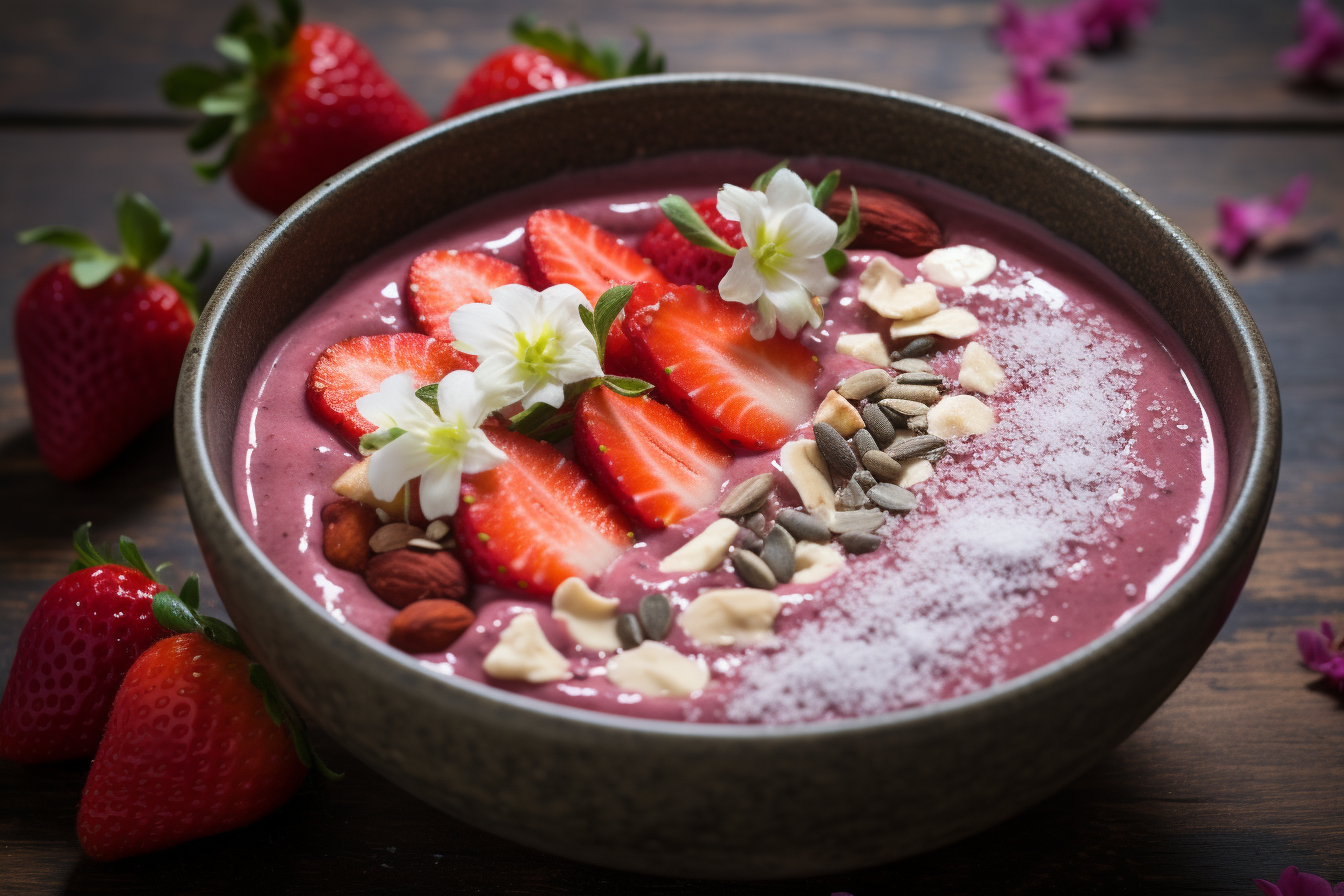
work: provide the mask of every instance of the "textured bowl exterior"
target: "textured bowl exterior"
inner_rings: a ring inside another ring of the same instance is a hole
[[[845,83],[775,76],[703,75],[630,79],[516,101],[433,126],[366,159],[319,187],[279,218],[231,267],[196,328],[178,392],[176,426],[178,452],[192,519],[218,590],[247,642],[306,714],[376,771],[445,812],[515,841],[582,861],[652,873],[745,878],[801,876],[871,865],[922,852],[985,829],[1059,790],[1133,732],[1187,675],[1220,628],[1245,580],[1268,517],[1277,474],[1280,440],[1278,395],[1268,355],[1249,314],[1215,264],[1178,228],[1113,178],[1053,145],[981,115],[917,97]],[[977,693],[911,711],[853,720],[780,727],[679,724],[630,719],[549,704],[425,671],[416,661],[330,616],[277,571],[245,534],[232,502],[231,448],[246,379],[269,341],[350,266],[403,235],[469,202],[569,169],[602,166],[638,156],[718,147],[748,147],[782,156],[816,153],[857,157],[931,175],[1022,213],[1101,260],[1148,299],[1182,337],[1208,376],[1229,440],[1228,500],[1216,537],[1185,574],[1131,623],[1032,673]]]

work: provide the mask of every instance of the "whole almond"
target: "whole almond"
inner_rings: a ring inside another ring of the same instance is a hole
[[[860,231],[850,248],[886,250],[902,256],[916,256],[925,254],[944,245],[940,227],[925,212],[901,197],[882,190],[861,187],[856,190],[859,197]],[[843,188],[836,191],[826,205],[826,213],[837,221],[843,221],[848,213],[851,200],[849,190]]]
[[[466,576],[458,560],[446,551],[427,553],[409,549],[399,549],[374,556],[369,562],[365,574],[366,582],[373,593],[392,606],[401,609],[417,601],[437,599],[461,600],[467,592]]]
[[[321,515],[323,526],[323,552],[328,561],[338,568],[363,573],[372,554],[369,544],[370,537],[381,524],[374,508],[343,497],[322,508]]]
[[[416,654],[436,652],[447,649],[475,620],[475,615],[469,608],[456,600],[442,599],[427,599],[412,603],[403,609],[392,620],[388,641],[390,645],[406,652]]]

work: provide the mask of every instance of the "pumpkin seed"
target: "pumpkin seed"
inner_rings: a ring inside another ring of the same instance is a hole
[[[840,535],[837,540],[846,551],[851,554],[863,554],[873,551],[881,545],[882,540],[880,536],[867,532],[851,531]]]
[[[909,385],[942,386],[943,382],[943,377],[935,373],[927,372],[906,372],[901,374],[895,379],[896,384]]]
[[[937,453],[940,458],[946,451],[944,440],[932,435],[921,435],[898,441],[887,448],[885,453],[892,459],[898,461],[919,458],[932,460],[931,454]]]
[[[757,512],[748,516],[742,521],[742,525],[759,537],[763,539],[766,531],[766,521],[762,513]]]
[[[808,513],[791,508],[780,511],[775,520],[777,526],[782,526],[797,540],[824,543],[829,542],[830,534],[824,522]]]
[[[936,387],[893,383],[882,391],[879,396],[879,400],[897,399],[918,402],[928,405],[932,405],[938,401],[942,395]]]
[[[754,532],[746,528],[741,528],[738,533],[733,544],[736,548],[753,552],[758,554],[762,548],[764,543],[762,538]]]
[[[723,500],[718,510],[719,515],[725,517],[737,517],[753,513],[763,506],[773,487],[773,477],[771,473],[762,473],[744,481],[731,490]]]
[[[892,381],[890,374],[879,368],[872,368],[858,372],[840,383],[836,390],[844,398],[855,400],[866,397],[888,386]]]
[[[936,343],[934,339],[928,336],[921,336],[912,340],[903,347],[899,352],[900,358],[908,358],[921,357],[928,354],[930,350],[932,350]]]
[[[880,405],[869,404],[864,407],[862,414],[865,423],[865,427],[879,448],[889,445],[895,437],[895,427],[882,410]]]
[[[652,640],[663,640],[667,635],[670,629],[672,618],[672,606],[666,595],[659,593],[651,593],[641,599],[638,610],[638,618],[645,636]]]
[[[776,525],[767,534],[760,558],[769,568],[778,583],[782,584],[791,581],[795,568],[795,555],[796,541],[784,526]]]
[[[881,527],[888,518],[886,513],[881,510],[871,509],[867,510],[844,511],[833,514],[828,524],[830,531],[838,535],[856,531],[870,532]]]
[[[913,493],[892,483],[881,483],[869,491],[868,496],[877,506],[892,512],[903,513],[914,509],[918,502],[917,496]]]
[[[865,466],[875,478],[883,482],[897,483],[903,474],[903,469],[898,461],[894,460],[885,453],[880,451],[873,451],[865,454],[864,459]]]
[[[904,358],[892,361],[891,368],[901,372],[931,372],[933,369],[928,362],[917,358]]]
[[[617,636],[622,647],[626,649],[631,649],[638,646],[645,638],[639,620],[634,614],[626,613],[617,618],[615,627]]]
[[[734,571],[748,586],[769,590],[777,586],[778,582],[770,568],[758,555],[748,551],[736,551],[732,556],[731,560]]]
[[[865,429],[860,429],[854,433],[851,440],[856,454],[861,458],[868,450],[876,450],[878,447],[872,434]]]
[[[899,399],[883,399],[879,403],[882,408],[894,412],[902,417],[909,417],[927,414],[929,407],[921,402]]]
[[[849,478],[857,468],[857,462],[847,441],[830,425],[823,423],[817,423],[812,426],[817,446],[831,471],[840,478]]]

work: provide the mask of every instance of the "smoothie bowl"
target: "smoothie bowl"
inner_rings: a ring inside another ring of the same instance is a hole
[[[1256,329],[1228,283],[1185,235],[1118,183],[1057,148],[983,117],[909,96],[843,84],[751,75],[646,78],[521,101],[433,127],[349,169],[294,206],[233,265],[198,327],[179,392],[178,445],[193,520],[218,589],[243,636],[310,717],[381,774],[453,815],[520,842],[581,860],[658,873],[728,877],[800,876],[892,860],[980,831],[1056,791],[1133,731],[1182,680],[1218,631],[1248,573],[1271,503],[1280,446],[1276,386]]]

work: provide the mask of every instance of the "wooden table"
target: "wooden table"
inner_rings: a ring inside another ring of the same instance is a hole
[[[1334,235],[1295,257],[1254,262],[1231,273],[1262,328],[1276,363],[1286,410],[1281,487],[1269,530],[1242,599],[1215,644],[1176,694],[1121,748],[1064,791],[1020,817],[962,843],[890,866],[808,881],[722,884],[650,878],[582,866],[512,845],[442,815],[388,784],[319,734],[319,747],[349,778],[335,787],[308,783],[287,808],[248,828],[148,857],[103,865],[82,858],[73,829],[86,762],[29,767],[0,762],[0,894],[281,891],[288,893],[835,893],[1254,893],[1251,877],[1275,878],[1290,863],[1337,880],[1344,878],[1344,701],[1320,688],[1297,661],[1293,632],[1331,615],[1344,624],[1344,252]],[[223,185],[195,181],[182,145],[185,121],[157,100],[155,80],[173,62],[211,59],[210,41],[228,2],[46,0],[10,7],[0,34],[0,235],[48,222],[78,226],[111,243],[113,192],[126,187],[146,192],[176,224],[180,260],[198,237],[210,237],[217,249],[214,279],[268,221]],[[1211,230],[1217,197],[1273,192],[1299,171],[1315,180],[1307,213],[1344,219],[1344,95],[1289,90],[1273,67],[1273,52],[1293,39],[1295,4],[1287,0],[1166,0],[1157,22],[1123,53],[1081,59],[1069,85],[1077,130],[1066,146],[1122,179],[1197,237]],[[576,0],[530,4],[545,20],[582,22],[598,37],[625,38],[636,23],[653,33],[677,71],[750,70],[828,76],[905,89],[987,111],[1007,69],[988,39],[992,4],[781,0],[762,2]],[[37,458],[10,336],[12,301],[49,253],[0,240],[0,482],[7,515],[0,522],[0,669],[8,669],[19,630],[34,604],[70,560],[69,532],[88,519],[103,538],[131,533],[152,560],[173,560],[176,571],[203,570],[177,479],[168,421],[156,426],[100,475],[75,486],[54,481]],[[436,112],[473,64],[503,41],[512,8],[480,2],[314,0],[312,14],[354,30],[428,111]],[[207,584],[205,603],[221,611]]]

